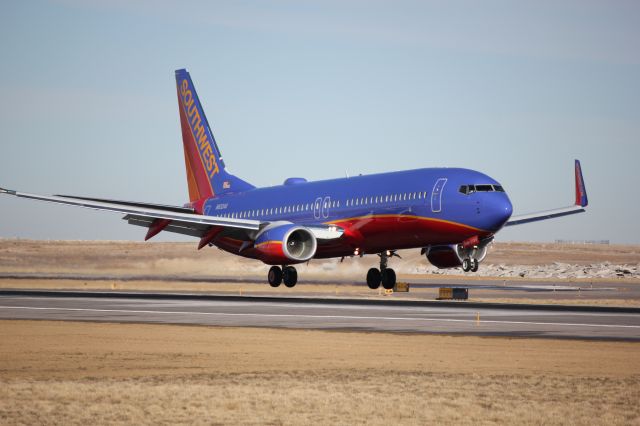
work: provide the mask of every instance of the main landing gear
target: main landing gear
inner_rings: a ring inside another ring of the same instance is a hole
[[[281,268],[278,266],[272,266],[269,271],[268,276],[268,281],[271,287],[278,287],[283,281],[286,287],[290,288],[295,286],[297,282],[297,270],[292,266],[284,266]]]
[[[394,252],[387,251],[380,254],[380,269],[374,268],[369,269],[367,276],[367,284],[370,289],[378,289],[381,283],[384,289],[393,289],[396,283],[396,275],[394,270],[388,267],[387,269],[388,257],[397,256]]]

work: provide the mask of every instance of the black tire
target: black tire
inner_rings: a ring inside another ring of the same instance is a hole
[[[280,267],[276,266],[272,266],[269,271],[268,276],[268,281],[271,287],[277,287],[281,284],[283,276],[283,273]]]
[[[479,268],[479,261],[476,259],[472,259],[471,262],[471,272],[477,272]]]
[[[367,280],[367,284],[370,289],[378,289],[381,283],[381,272],[376,268],[372,268],[368,270],[368,271],[366,279]]]
[[[284,283],[286,287],[291,288],[295,286],[297,282],[297,271],[294,267],[290,266],[284,268],[282,276]]]
[[[464,272],[469,272],[471,268],[471,263],[470,259],[466,258],[462,260],[462,268]]]
[[[396,281],[396,275],[394,270],[390,268],[387,268],[382,271],[381,275],[382,285],[385,289],[392,289],[395,287]]]

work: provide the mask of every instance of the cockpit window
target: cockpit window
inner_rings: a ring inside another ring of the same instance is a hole
[[[479,185],[463,185],[459,187],[459,192],[463,194],[468,195],[475,192],[505,192],[502,186],[498,185],[483,184]]]
[[[493,189],[492,185],[475,185],[475,187],[476,191],[481,192],[492,192],[493,190]]]

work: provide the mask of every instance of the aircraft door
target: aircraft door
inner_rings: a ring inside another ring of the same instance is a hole
[[[317,220],[319,220],[321,216],[322,204],[322,199],[323,198],[319,197],[315,200],[313,207],[314,211],[314,218]]]
[[[442,195],[443,189],[447,182],[447,178],[439,178],[434,185],[431,198],[431,208],[433,213],[438,213],[442,211]]]
[[[331,205],[331,201],[330,197],[325,197],[323,203],[322,213],[322,217],[326,219],[327,218],[329,217],[329,209]]]

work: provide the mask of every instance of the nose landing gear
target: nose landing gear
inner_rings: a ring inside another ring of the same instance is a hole
[[[477,272],[479,267],[479,261],[475,258],[464,258],[462,262],[462,268],[464,272]]]
[[[379,254],[380,258],[380,269],[374,268],[369,269],[367,276],[367,284],[370,289],[378,289],[381,283],[384,289],[393,289],[396,283],[396,275],[394,270],[390,268],[387,268],[388,261],[388,257],[398,256],[395,252],[387,251]]]
[[[478,272],[479,264],[485,257],[489,247],[493,241],[493,237],[485,238],[481,240],[477,237],[472,237],[457,246],[457,253],[460,259],[462,259],[462,268],[464,272]]]

